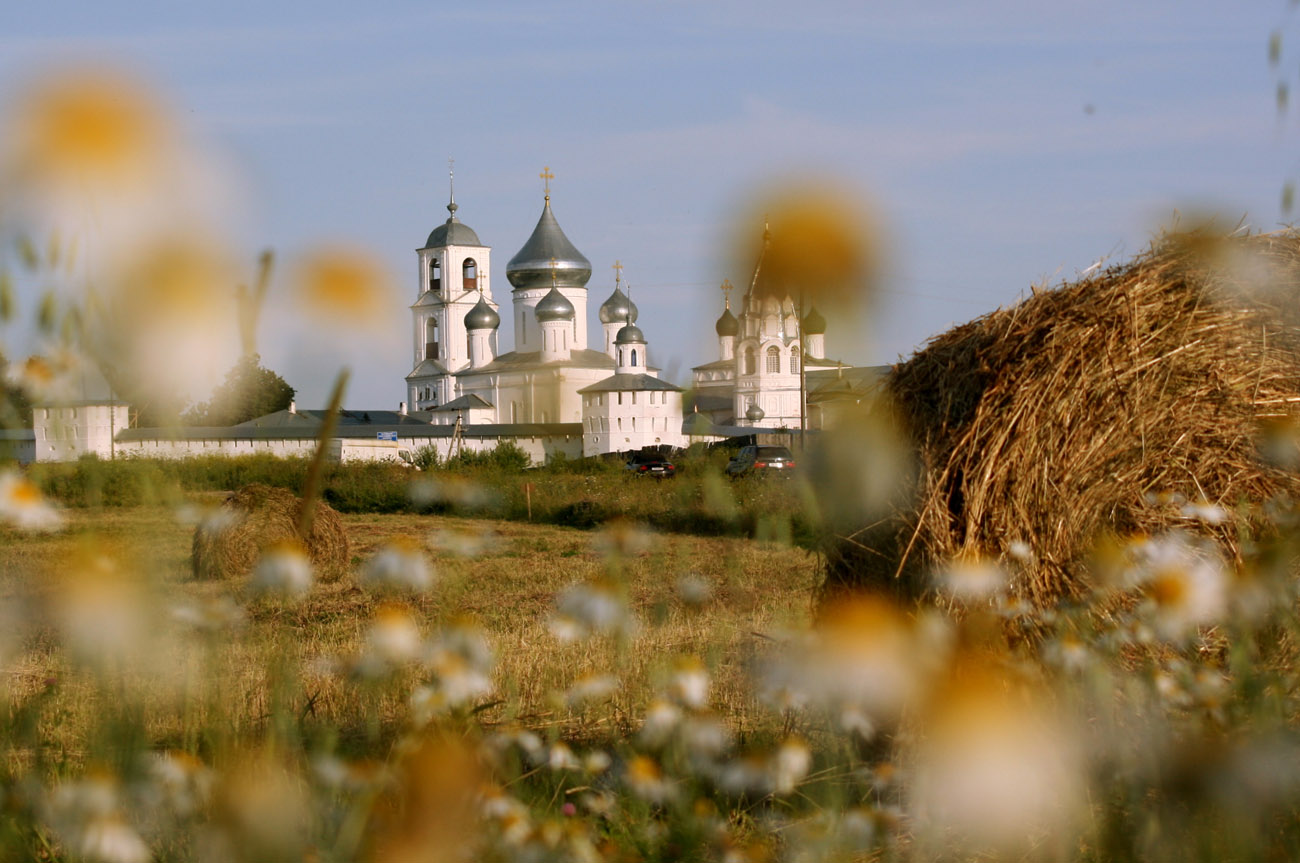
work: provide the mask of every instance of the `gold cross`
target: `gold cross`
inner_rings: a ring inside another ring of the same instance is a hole
[[[621,273],[624,268],[620,261],[617,260],[613,266],[616,273],[616,290],[621,282]]]
[[[549,166],[545,166],[543,172],[538,176],[545,180],[545,195],[549,200],[549,183],[551,179],[554,179],[554,175],[550,170]]]
[[[729,279],[725,279],[720,288],[724,293],[725,308],[729,311],[729,294],[735,287],[730,283]]]

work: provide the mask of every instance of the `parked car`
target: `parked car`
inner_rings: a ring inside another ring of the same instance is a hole
[[[733,477],[753,473],[763,474],[772,473],[788,473],[796,467],[795,459],[789,449],[783,446],[761,445],[750,445],[744,447],[731,459],[726,468],[726,473]]]
[[[624,467],[636,477],[651,476],[656,478],[675,477],[676,466],[664,455],[656,452],[639,452],[634,454]]]

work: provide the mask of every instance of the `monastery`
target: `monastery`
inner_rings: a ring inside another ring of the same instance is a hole
[[[601,332],[599,344],[588,346],[588,286],[593,266],[566,236],[552,210],[548,168],[542,212],[532,233],[506,265],[510,307],[493,293],[490,247],[459,216],[452,187],[446,221],[433,229],[417,252],[418,273],[411,310],[412,366],[404,381],[407,398],[396,410],[344,411],[332,447],[338,460],[396,458],[432,445],[443,459],[462,449],[485,450],[509,439],[540,463],[557,456],[575,458],[659,447],[676,448],[730,437],[818,428],[829,405],[859,399],[873,386],[881,369],[856,369],[824,358],[825,320],[814,307],[802,314],[796,300],[767,277],[761,251],[736,314],[731,311],[730,283],[724,283],[724,308],[716,323],[718,358],[694,368],[691,393],[661,378],[650,360],[648,338],[637,325],[638,309],[622,289],[621,268],[616,262],[614,289],[596,310]],[[32,431],[0,434],[0,443],[21,461],[72,459],[89,452],[108,459],[127,454],[166,457],[267,452],[289,455],[311,452],[325,412],[290,409],[229,427],[130,428],[128,410],[93,371],[87,372],[80,400],[36,407]],[[502,351],[499,335],[503,314],[510,315],[515,349]]]

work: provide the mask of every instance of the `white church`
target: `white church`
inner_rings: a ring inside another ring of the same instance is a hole
[[[397,410],[343,411],[333,444],[337,460],[396,458],[404,452],[432,445],[443,459],[463,449],[486,450],[507,439],[522,447],[537,464],[557,456],[575,458],[655,447],[674,448],[741,435],[780,433],[819,426],[825,408],[838,401],[860,399],[875,384],[881,369],[856,369],[824,358],[825,321],[815,308],[801,317],[790,294],[768,280],[760,252],[737,316],[731,310],[729,293],[717,325],[718,359],[694,368],[692,393],[662,379],[650,363],[648,341],[636,322],[639,312],[623,289],[618,264],[613,291],[598,308],[602,343],[588,347],[588,293],[592,265],[563,233],[552,211],[548,168],[542,213],[531,235],[506,266],[515,349],[502,352],[499,337],[503,308],[493,293],[490,249],[459,217],[452,191],[447,217],[417,250],[417,283],[411,311],[412,369],[405,377],[406,400]],[[30,431],[0,435],[0,444],[22,461],[72,459],[86,453],[164,457],[265,452],[294,456],[311,452],[324,419],[324,411],[291,408],[230,427],[151,429],[129,427],[126,405],[115,399],[98,374],[84,376],[97,381],[75,403],[39,406]]]

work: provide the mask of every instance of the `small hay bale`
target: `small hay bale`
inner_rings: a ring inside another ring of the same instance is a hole
[[[1195,528],[1215,535],[1229,560],[1238,559],[1239,503],[1257,504],[1283,494],[1300,501],[1300,476],[1259,457],[1260,424],[1291,420],[1300,402],[1300,236],[1289,232],[1231,239],[1189,235],[1162,238],[1136,260],[1035,295],[942,334],[892,372],[885,386],[919,459],[917,485],[891,518],[831,542],[827,558],[828,590],[869,586],[918,597],[930,590],[926,580],[934,567],[966,553],[1006,560],[1013,542],[1028,543],[1034,561],[1015,567],[1014,591],[1042,606],[1087,587],[1087,559],[1102,534],[1152,533],[1192,521],[1168,500],[1207,501],[1230,511],[1228,524]]]
[[[350,559],[350,547],[345,529],[336,511],[321,501],[316,503],[311,534],[305,539],[300,536],[297,524],[302,501],[286,489],[251,483],[229,495],[215,515],[203,520],[196,529],[192,543],[192,570],[197,579],[234,579],[248,576],[265,548],[277,542],[292,540],[302,543],[312,561],[317,578],[323,581],[336,580],[346,572]]]

